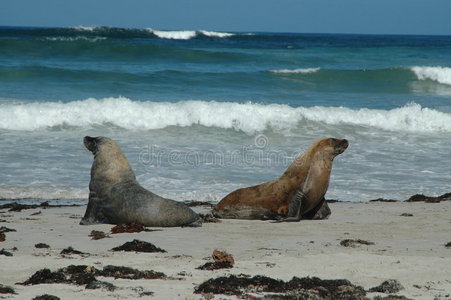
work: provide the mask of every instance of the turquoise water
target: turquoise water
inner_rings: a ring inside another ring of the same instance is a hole
[[[198,31],[168,31],[98,27],[56,28],[22,28],[0,27],[0,197],[8,201],[13,198],[52,199],[69,202],[86,202],[92,156],[82,146],[83,135],[101,135],[111,137],[120,143],[142,184],[152,191],[177,200],[202,200],[217,201],[235,188],[263,182],[279,176],[297,154],[302,152],[315,140],[325,135],[350,140],[350,148],[336,159],[331,183],[327,197],[341,200],[362,201],[382,197],[403,200],[416,193],[436,195],[449,191],[451,177],[451,36],[404,36],[255,33],[251,32],[233,33]]]

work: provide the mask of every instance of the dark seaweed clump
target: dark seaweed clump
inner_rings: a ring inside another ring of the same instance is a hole
[[[0,294],[15,294],[15,293],[14,289],[8,286],[7,286],[0,284]]]
[[[24,282],[19,284],[26,285],[46,284],[57,283],[65,283],[69,282],[65,275],[62,271],[53,272],[49,269],[45,268],[38,271],[34,274],[28,279]]]
[[[161,252],[166,253],[167,251],[157,247],[154,245],[150,243],[134,239],[133,241],[124,243],[123,245],[110,249],[113,251],[128,251],[143,252],[152,253],[157,252]]]
[[[64,249],[59,253],[62,255],[85,255],[88,254],[81,251],[77,250],[73,249],[75,248],[69,247],[65,249]]]
[[[212,256],[214,262],[208,262],[205,264],[195,269],[206,270],[215,270],[220,269],[233,268],[234,263],[235,263],[234,259],[232,255],[224,251],[217,250],[217,249],[213,251]]]
[[[451,201],[451,193],[447,193],[437,197],[426,196],[422,194],[418,194],[414,195],[405,201],[408,202],[417,202],[434,203],[438,203],[442,201]]]
[[[0,228],[0,242],[2,242],[6,240],[6,236],[5,233],[8,232],[16,232],[16,230],[15,229],[11,229],[3,226],[1,227]]]
[[[150,270],[144,271],[140,271],[129,267],[117,266],[108,265],[104,267],[103,271],[96,271],[96,275],[107,277],[112,277],[116,279],[118,278],[125,279],[134,279],[132,280],[141,279],[162,279],[167,278],[165,274],[161,272],[157,272]]]
[[[110,236],[104,232],[100,231],[92,230],[90,234],[89,233],[89,237],[93,238],[91,239],[93,240],[97,240],[102,239]]]
[[[111,229],[111,233],[113,234],[124,233],[138,233],[143,231],[147,231],[144,225],[141,224],[136,222],[133,222],[129,224],[120,224],[115,226]]]
[[[48,269],[43,269],[38,271],[34,274],[27,280],[24,282],[18,284],[27,285],[48,284],[59,283],[81,285],[85,285],[85,288],[104,288],[112,292],[116,287],[110,283],[100,282],[94,277],[95,269],[84,265],[78,266],[71,265],[67,267],[60,269],[54,272]]]
[[[309,277],[301,278],[293,277],[290,281],[286,282],[264,276],[259,275],[252,277],[244,275],[231,275],[229,276],[210,279],[200,285],[195,289],[195,293],[207,293],[231,295],[241,296],[247,293],[263,292],[272,293],[278,293],[281,295],[271,295],[272,299],[282,298],[279,299],[337,299],[360,300],[365,299],[366,292],[362,287],[353,285],[347,280],[323,280],[316,277]]]
[[[405,288],[401,285],[399,281],[392,279],[384,281],[381,285],[369,289],[369,292],[377,292],[389,294],[392,293],[396,293],[404,289]]]
[[[228,262],[208,262],[203,265],[196,268],[196,269],[203,270],[213,270],[224,269],[233,268],[233,265]]]
[[[109,277],[127,279],[164,279],[168,277],[163,273],[150,270],[142,271],[127,267],[113,266],[110,265],[105,267],[101,270],[85,265],[71,265],[67,267],[59,269],[54,272],[48,269],[39,270],[24,282],[18,284],[25,285],[48,284],[59,283],[80,285],[85,285],[85,289],[97,289],[101,288],[111,291],[116,290],[115,286],[107,282],[99,281],[95,276]]]
[[[10,252],[5,250],[6,249],[1,249],[3,250],[0,250],[0,255],[8,256],[12,256],[14,255]]]
[[[45,294],[43,295],[34,297],[34,298],[31,299],[33,300],[60,300],[60,298],[56,296],[47,294]]]
[[[387,296],[377,296],[372,299],[374,300],[414,300],[401,295],[389,295]]]
[[[0,232],[4,233],[9,232],[16,232],[16,230],[14,229],[9,228],[4,226],[0,227]]]
[[[444,194],[436,197],[432,196],[426,196],[422,194],[416,194],[412,196],[408,199],[403,201],[406,202],[416,202],[435,203],[439,203],[442,201],[451,201],[451,193],[446,193]],[[379,199],[370,200],[370,202],[402,202],[402,201],[390,199],[378,198]]]
[[[16,202],[9,203],[1,205],[0,204],[0,209],[9,209],[9,211],[20,212],[21,210],[28,209],[42,208],[44,209],[49,208],[68,207],[72,207],[81,206],[76,204],[68,205],[53,205],[49,204],[49,202],[45,201],[47,202],[43,202],[40,204],[29,205],[25,204],[20,204]]]
[[[374,242],[371,242],[359,239],[354,240],[350,239],[345,239],[340,242],[340,245],[346,247],[356,247],[359,245],[374,245]]]

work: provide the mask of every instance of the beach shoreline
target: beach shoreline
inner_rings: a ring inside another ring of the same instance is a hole
[[[296,223],[273,223],[269,221],[223,220],[217,223],[204,223],[202,228],[150,228],[156,231],[133,233],[110,234],[107,238],[93,240],[89,235],[93,230],[110,233],[112,226],[107,224],[84,226],[78,225],[86,207],[33,208],[20,211],[0,210],[0,226],[15,230],[4,233],[5,241],[0,242],[0,247],[13,256],[0,255],[0,284],[13,288],[16,294],[1,294],[5,299],[31,299],[39,295],[50,294],[65,299],[93,298],[98,299],[152,298],[157,299],[203,299],[214,295],[194,294],[195,287],[210,279],[233,274],[260,275],[288,281],[294,277],[318,277],[322,279],[347,279],[353,284],[364,288],[368,299],[387,294],[367,291],[389,279],[396,279],[405,289],[395,293],[411,299],[449,299],[451,291],[451,271],[445,267],[451,265],[451,249],[445,245],[451,241],[449,212],[451,208],[451,200],[437,203],[413,202],[342,202],[330,203],[332,214],[329,219],[317,221],[303,221]],[[19,285],[41,269],[47,268],[54,272],[70,265],[83,265],[100,270],[108,265],[130,267],[141,271],[150,270],[165,273],[166,279],[116,279],[108,277],[97,278],[118,287],[113,291],[104,288],[87,289],[82,285],[64,283],[27,285]],[[212,260],[211,255],[216,248],[233,255],[235,262],[233,268],[206,271],[195,269]],[[111,249],[133,240],[147,241],[168,252],[162,253],[115,252]],[[83,252],[83,254],[61,254],[61,250],[70,248]],[[236,299],[236,296],[219,294],[214,299]],[[200,212],[208,212],[209,206],[201,206],[194,208]],[[35,248],[38,243],[45,244],[50,248]],[[265,293],[257,291],[251,295],[262,297]]]

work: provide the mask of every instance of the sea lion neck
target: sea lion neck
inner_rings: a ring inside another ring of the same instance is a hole
[[[121,181],[126,180],[135,180],[136,178],[134,173],[127,159],[119,147],[120,146],[114,145],[106,145],[98,148],[94,156],[94,160],[91,171],[92,178],[94,178],[97,180],[105,180],[112,183]]]

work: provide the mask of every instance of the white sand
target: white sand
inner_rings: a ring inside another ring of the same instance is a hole
[[[92,240],[88,236],[92,230],[110,231],[111,225],[78,226],[85,207],[34,209],[17,212],[0,211],[0,219],[8,221],[0,224],[18,231],[6,233],[6,241],[0,243],[0,247],[14,253],[12,257],[0,256],[0,283],[14,288],[18,295],[0,294],[0,298],[13,299],[29,299],[46,293],[65,299],[202,299],[201,295],[193,294],[194,287],[208,279],[230,274],[265,275],[274,278],[288,280],[294,277],[316,276],[322,279],[346,279],[367,289],[378,285],[388,279],[397,279],[406,289],[398,293],[412,299],[451,299],[451,249],[443,246],[451,240],[451,201],[436,204],[418,203],[340,203],[330,204],[332,211],[331,219],[319,221],[302,221],[298,223],[272,223],[267,221],[224,220],[220,223],[206,223],[200,228],[165,228],[160,231],[116,234],[102,240]],[[100,289],[88,290],[81,286],[65,284],[43,284],[31,286],[17,285],[42,268],[54,270],[71,265],[90,265],[100,269],[107,265],[126,266],[138,269],[159,271],[178,279],[154,280],[128,280],[103,277],[97,279],[111,283],[120,288],[112,292]],[[235,268],[213,271],[203,271],[194,269],[210,260],[210,256],[214,249],[225,250],[235,257]],[[134,239],[150,242],[168,251],[163,253],[112,252],[108,250]],[[376,243],[352,248],[338,245],[342,239],[360,239]],[[69,246],[81,251],[91,253],[86,258],[75,255],[61,257],[60,251]],[[38,243],[50,244],[51,249],[37,249],[33,246]],[[155,295],[139,297],[141,291],[152,291]],[[403,213],[411,213],[411,217],[399,216]],[[369,293],[368,298],[383,294]],[[37,211],[43,211],[40,215],[30,216]],[[216,299],[229,298],[217,294]],[[18,251],[11,251],[12,247],[17,247]]]

